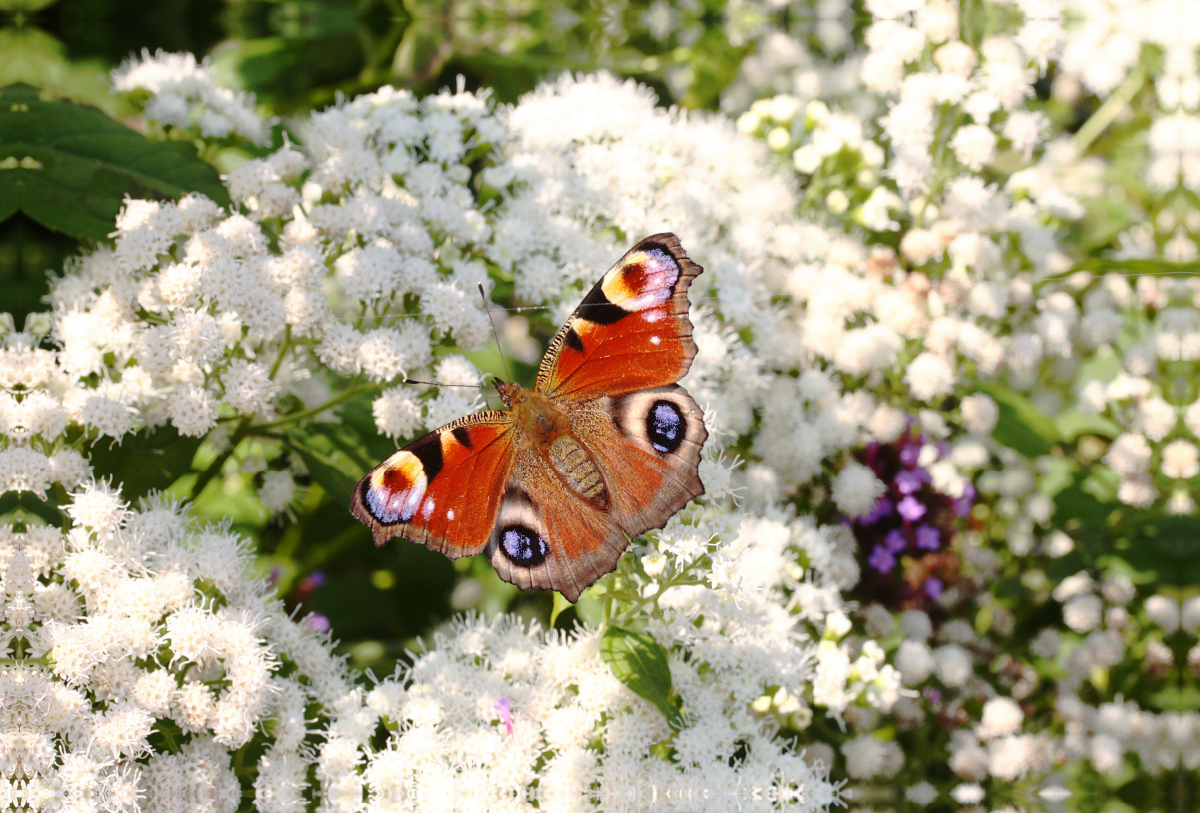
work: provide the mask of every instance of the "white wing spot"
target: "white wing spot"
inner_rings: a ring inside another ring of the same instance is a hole
[[[435,507],[435,503],[432,497],[425,500],[422,509],[423,518],[428,519]]]
[[[651,336],[649,340],[650,340],[651,344],[656,345],[660,344],[661,340],[659,336]]]
[[[455,513],[453,509],[448,509],[446,516],[448,520],[455,520]]]

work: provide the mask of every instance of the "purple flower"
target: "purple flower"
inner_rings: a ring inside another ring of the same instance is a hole
[[[910,468],[916,465],[919,458],[921,447],[921,442],[907,443],[900,449],[899,458],[902,464]]]
[[[926,513],[927,509],[925,505],[911,495],[907,495],[897,506],[897,509],[902,518],[909,522],[914,522],[921,519]]]
[[[329,619],[321,613],[314,612],[304,619],[303,624],[309,631],[317,633],[323,633],[328,631],[331,627]]]
[[[884,545],[889,553],[897,553],[903,550],[906,546],[907,542],[901,531],[897,529],[888,533],[884,541]]]
[[[933,551],[938,549],[940,545],[940,533],[938,529],[927,524],[921,524],[916,531],[916,543],[917,547],[924,550]]]
[[[890,573],[896,563],[895,556],[882,545],[876,545],[871,555],[868,560],[869,564],[881,573],[885,574]]]
[[[942,699],[941,691],[933,687],[927,687],[922,691],[927,700],[934,704],[940,703]]]
[[[891,501],[883,497],[880,497],[869,512],[858,520],[860,525],[867,526],[874,524],[884,517],[889,515],[893,512],[895,507]]]
[[[972,508],[974,499],[977,494],[976,490],[972,484],[968,483],[965,486],[963,495],[954,501],[953,506],[956,515],[960,517],[964,517],[968,516]]]
[[[944,584],[940,579],[930,576],[926,581],[924,587],[924,591],[929,598],[936,600],[941,596],[944,588]]]
[[[510,699],[502,696],[498,699],[493,708],[499,711],[506,728],[507,732],[510,737],[513,735],[513,726],[511,720],[511,714]]]
[[[918,491],[921,487],[924,481],[928,479],[928,474],[922,469],[911,470],[909,469],[903,469],[894,478],[894,482],[901,494],[908,495]]]

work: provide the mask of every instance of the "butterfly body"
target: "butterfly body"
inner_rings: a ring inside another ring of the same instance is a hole
[[[686,373],[695,351],[688,314],[687,287],[702,270],[688,259],[675,235],[661,234],[642,240],[603,276],[552,341],[533,388],[498,381],[495,388],[507,409],[472,414],[434,431],[401,449],[365,476],[354,493],[350,510],[372,529],[377,545],[397,535],[441,551],[452,558],[484,552],[502,578],[522,588],[552,588],[574,601],[587,586],[612,569],[631,538],[662,525],[689,500],[704,492],[698,474],[699,454],[707,436],[700,407],[676,381]]]

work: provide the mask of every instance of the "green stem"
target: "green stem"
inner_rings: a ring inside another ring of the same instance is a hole
[[[1146,74],[1140,67],[1132,71],[1123,84],[1116,89],[1076,133],[1072,140],[1077,154],[1081,156],[1113,121],[1125,111],[1129,103],[1145,83]]]
[[[274,381],[277,374],[287,353],[291,348],[291,325],[286,325],[284,339],[279,351],[279,354],[272,368],[269,376],[270,380]]]
[[[232,455],[243,438],[248,434],[250,427],[250,418],[243,418],[230,437],[228,447],[201,473],[193,486],[190,497],[193,502],[197,499],[208,484],[220,471],[224,464]]]
[[[256,432],[267,430],[282,426],[317,415],[362,393],[370,391],[377,387],[372,384],[359,386],[353,386],[321,405],[288,415],[268,423],[254,426]]]

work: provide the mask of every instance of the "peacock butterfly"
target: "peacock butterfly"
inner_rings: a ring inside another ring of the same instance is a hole
[[[399,535],[455,558],[485,552],[501,578],[522,588],[554,589],[574,603],[585,588],[613,569],[632,537],[661,526],[691,499],[704,492],[697,470],[707,432],[700,407],[677,381],[687,373],[696,352],[688,310],[687,288],[702,269],[688,258],[675,234],[663,233],[646,238],[629,250],[596,284],[553,339],[540,366],[534,389],[501,380],[494,385],[507,410],[475,412],[438,429],[402,448],[362,478],[353,495],[350,511],[370,528],[377,545]]]

